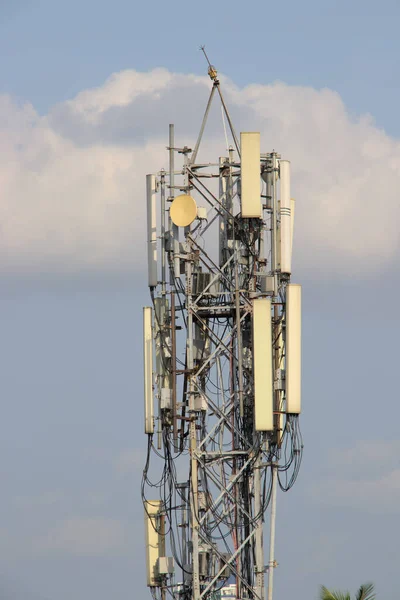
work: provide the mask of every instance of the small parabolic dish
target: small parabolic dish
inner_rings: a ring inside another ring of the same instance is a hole
[[[183,194],[176,197],[173,201],[170,208],[170,215],[172,222],[176,225],[180,227],[184,227],[190,225],[195,219],[197,215],[197,207],[196,202],[192,196]]]

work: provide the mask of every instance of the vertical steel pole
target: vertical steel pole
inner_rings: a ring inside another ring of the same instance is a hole
[[[237,351],[238,375],[239,383],[238,381],[239,403],[240,411],[240,415],[242,418],[244,413],[243,398],[243,367],[242,344],[241,320],[240,307],[240,301],[239,280],[238,269],[237,250],[235,253],[235,300],[236,322]]]
[[[227,246],[227,225],[226,221],[225,214],[220,214],[219,219],[219,265],[221,268],[226,259],[225,254]],[[223,168],[227,158],[221,157],[219,159],[219,199],[223,206],[227,206],[227,194],[226,196],[227,178],[223,174]]]
[[[270,175],[271,188],[272,196],[272,227],[271,236],[272,246],[271,250],[272,260],[272,269],[274,277],[274,295],[276,296],[278,292],[277,269],[278,265],[277,254],[277,222],[278,203],[277,196],[277,181],[276,177],[277,169],[277,161],[276,154],[275,151],[272,155],[272,172]]]
[[[271,191],[272,193],[272,218],[271,247],[273,264],[272,265],[274,277],[274,296],[278,295],[278,276],[277,272],[278,264],[278,247],[277,243],[278,239],[277,233],[278,221],[277,176],[278,165],[277,162],[277,155],[273,151],[272,156]],[[278,465],[273,463],[272,468],[271,514],[270,517],[270,541],[268,573],[268,600],[272,600],[273,592],[273,580],[275,564],[275,534],[276,512],[276,504]],[[275,393],[274,411],[277,409],[276,403],[279,398],[279,392]],[[274,307],[274,321],[276,322],[278,310],[276,304]],[[274,359],[274,369],[277,369],[276,360],[276,346],[273,353]],[[276,334],[276,328],[274,328],[274,337]]]
[[[161,514],[159,519],[160,523],[159,529],[160,533],[159,535],[160,545],[160,556],[165,556],[165,515]],[[161,592],[161,600],[166,600],[165,578],[164,578],[162,583]]]
[[[162,295],[164,298],[166,291],[166,267],[165,244],[166,240],[165,239],[165,174],[164,169],[161,173],[161,265]]]
[[[178,451],[177,440],[178,436],[177,427],[177,402],[176,359],[176,325],[175,296],[175,291],[171,289],[171,360],[171,370],[172,386],[171,384],[172,392],[172,403],[173,435],[174,449]]]
[[[187,559],[187,548],[186,544],[187,538],[187,531],[186,533],[187,525],[187,511],[186,507],[187,503],[186,490],[186,483],[182,488],[182,521],[181,525],[182,529],[182,565],[184,569],[187,567],[188,560]],[[185,578],[185,572],[183,572],[183,582]]]
[[[255,537],[255,562],[256,584],[256,594],[263,600],[265,599],[264,574],[263,536],[263,517],[261,503],[261,487],[260,458],[258,458],[254,467],[254,506],[256,521],[255,526],[256,530]]]
[[[169,128],[169,169],[170,191],[169,200],[173,201],[175,195],[174,164],[174,125],[170,123]],[[173,267],[174,277],[179,277],[180,273],[179,246],[179,230],[177,226],[172,223],[170,218],[170,229],[173,247]]]
[[[192,539],[192,600],[199,600],[200,596],[199,563],[199,542],[198,501],[198,478],[197,445],[196,416],[194,409],[194,399],[195,389],[193,367],[194,369],[193,346],[193,324],[192,301],[192,262],[187,260],[186,267],[186,289],[187,311],[187,344],[186,348],[187,356],[187,365],[189,381],[189,407],[190,423],[189,427],[190,437],[191,482],[191,490],[189,487]]]
[[[275,534],[276,512],[276,504],[277,482],[277,471],[278,465],[274,464],[271,468],[272,468],[272,486],[271,505],[270,528],[270,544],[269,557],[268,580],[268,600],[272,600],[273,596],[273,583],[274,569],[276,565],[275,558]]]

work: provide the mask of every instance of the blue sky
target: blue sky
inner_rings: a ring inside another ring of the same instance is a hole
[[[67,3],[56,0],[17,0],[3,3],[0,50],[4,58],[2,69],[2,88],[22,98],[29,98],[40,112],[88,87],[99,85],[113,72],[132,67],[143,71],[160,65],[177,72],[204,73],[203,57],[197,51],[199,45],[206,44],[211,58],[221,70],[241,85],[256,81],[264,83],[281,80],[291,84],[308,85],[318,88],[328,86],[340,93],[349,109],[356,114],[363,112],[371,113],[380,127],[398,133],[397,107],[400,99],[398,68],[398,31],[399,7],[396,0],[377,3],[371,0],[335,1],[319,2],[315,0],[300,3],[289,0],[279,9],[276,3],[254,1],[244,4],[235,0],[228,5],[207,0],[200,5],[192,5],[180,0],[169,5],[158,1],[149,2],[73,0]]]
[[[146,441],[142,433],[141,306],[148,303],[143,233],[144,173],[166,165],[167,124],[174,118],[181,142],[191,144],[210,88],[199,44],[205,44],[211,59],[225,76],[224,87],[237,127],[260,129],[266,151],[273,145],[291,159],[296,201],[295,280],[304,284],[304,462],[295,488],[278,499],[276,597],[316,598],[319,584],[354,589],[363,581],[375,580],[381,598],[396,599],[398,548],[394,524],[399,519],[400,489],[397,382],[398,297],[400,146],[398,62],[400,6],[395,2],[265,3],[174,3],[15,1],[0,4],[0,52],[3,58],[0,82],[0,307],[3,320],[0,353],[2,380],[0,439],[0,468],[3,492],[0,507],[0,596],[6,600],[124,599],[148,596],[143,581],[142,513],[138,489]],[[219,113],[214,113],[204,152],[217,157],[224,142]]]

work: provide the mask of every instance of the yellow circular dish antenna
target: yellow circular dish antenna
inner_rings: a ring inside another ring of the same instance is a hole
[[[195,219],[197,215],[197,206],[195,201],[193,197],[189,195],[184,194],[176,197],[173,201],[170,208],[170,213],[171,219],[174,224],[178,226],[183,227],[190,225]]]

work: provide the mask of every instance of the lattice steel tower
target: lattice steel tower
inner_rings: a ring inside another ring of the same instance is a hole
[[[287,491],[294,483],[301,462],[302,444],[298,421],[301,399],[301,286],[290,283],[294,213],[294,203],[290,190],[290,163],[275,152],[260,153],[260,133],[246,132],[236,136],[214,66],[208,65],[213,86],[195,147],[175,148],[173,124],[169,129],[169,170],[147,176],[148,241],[148,281],[153,306],[144,308],[145,433],[148,437],[148,453],[141,486],[145,512],[147,583],[154,598],[184,600],[217,599],[223,597],[264,600],[268,575],[268,600],[272,599],[273,582],[276,497],[277,487]],[[219,98],[233,144],[226,156],[213,163],[197,163],[197,157],[213,97]],[[269,531],[269,559],[265,558],[263,538]],[[265,513],[270,506],[270,526],[264,531]]]

